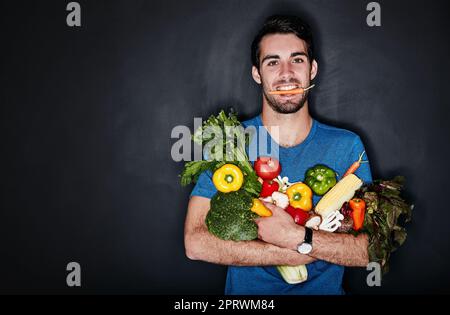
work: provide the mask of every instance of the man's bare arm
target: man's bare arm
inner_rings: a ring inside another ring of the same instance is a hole
[[[309,255],[318,259],[325,260],[332,263],[340,265],[352,267],[353,266],[365,267],[369,264],[368,247],[368,240],[367,235],[362,234],[357,237],[349,234],[334,233],[319,231],[314,231],[313,244],[313,250]]]
[[[210,207],[210,199],[197,196],[193,196],[190,201],[188,207],[188,211],[185,223],[185,233],[184,235],[186,254],[190,259],[205,261],[218,264],[244,266],[281,265],[296,265],[307,264],[316,260],[308,255],[303,255],[289,249],[283,248],[257,240],[253,241],[242,241],[238,242],[222,240],[209,233],[205,224],[205,219]]]
[[[346,266],[358,266],[365,267],[369,263],[368,250],[368,240],[367,236],[362,234],[357,237],[349,234],[332,233],[321,231],[314,231],[313,236],[313,250],[309,255],[317,259],[324,260],[336,264]],[[267,242],[288,249],[295,250],[299,243],[303,241],[305,233],[304,227],[295,224],[289,215],[282,209],[270,204],[265,205],[272,210],[273,215],[270,217],[257,219],[259,238]]]

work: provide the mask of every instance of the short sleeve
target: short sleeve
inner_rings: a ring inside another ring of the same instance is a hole
[[[210,171],[204,171],[199,177],[197,182],[194,187],[190,195],[191,197],[194,196],[198,196],[205,197],[210,199],[214,196],[217,191],[212,181],[212,172]]]
[[[367,151],[365,151],[365,148],[359,136],[356,136],[354,142],[350,156],[350,159],[348,163],[349,167],[355,162],[359,160],[360,155],[364,152],[362,160],[368,162],[361,163],[361,164],[354,174],[360,178],[366,184],[372,183],[372,177],[369,160],[367,155]]]

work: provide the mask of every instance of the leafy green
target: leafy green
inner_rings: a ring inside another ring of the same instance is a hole
[[[253,172],[246,175],[244,181],[243,185],[243,189],[249,193],[253,196],[258,197],[261,191],[262,187],[261,183],[258,181],[258,177],[255,172]]]
[[[222,110],[217,116],[211,115],[193,135],[193,141],[204,148],[205,160],[187,162],[180,176],[182,186],[198,181],[200,174],[206,171],[213,172],[225,164],[230,163],[238,166],[244,174],[244,183],[239,191],[227,193],[218,192],[212,197],[210,209],[205,220],[208,230],[214,235],[222,239],[239,241],[256,239],[258,236],[256,223],[252,220],[259,216],[251,211],[254,197],[258,197],[261,190],[261,185],[246,152],[246,148],[250,143],[250,136],[245,132],[234,111],[227,114]]]
[[[222,239],[227,240],[241,241],[246,240],[252,240],[258,238],[258,231],[256,223],[253,220],[259,216],[251,211],[253,200],[252,196],[246,191],[241,189],[239,191],[227,193],[217,192],[211,200],[211,208],[206,217],[205,222],[210,233]]]
[[[244,130],[235,113],[232,111],[227,115],[222,109],[217,116],[212,115],[205,121],[202,126],[195,131],[193,137],[194,142],[206,148],[206,159],[204,160],[187,162],[181,174],[181,184],[184,186],[197,181],[201,173],[208,170],[213,172],[226,163],[231,163],[236,165],[241,169],[244,174],[244,180],[243,189],[253,196],[258,197],[261,190],[261,184],[250,162],[245,149],[250,143],[250,136]],[[215,140],[219,141],[223,140],[222,142],[216,143]]]
[[[391,253],[400,247],[406,241],[407,233],[404,224],[411,221],[412,206],[407,203],[400,195],[402,189],[404,185],[404,177],[398,176],[391,180],[375,180],[372,184],[363,187],[355,194],[359,197],[362,197],[366,203],[366,210],[364,226],[361,232],[369,235],[369,244],[368,248],[369,256],[371,262],[378,262],[381,266],[383,274],[389,272],[389,261]]]
[[[181,185],[186,186],[193,182],[197,182],[198,178],[202,172],[207,171],[213,171],[218,168],[225,164],[224,162],[202,160],[198,161],[191,161],[186,163],[183,170],[181,174]]]

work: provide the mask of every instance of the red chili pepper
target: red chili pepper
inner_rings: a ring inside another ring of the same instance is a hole
[[[262,191],[261,189],[260,197],[264,197],[263,198],[271,196],[273,192],[278,191],[279,187],[279,185],[277,181],[271,180],[264,180],[262,184]]]
[[[365,212],[366,206],[365,202],[363,199],[355,198],[349,201],[350,208],[352,209],[352,218],[354,223],[352,228],[356,231],[360,230],[363,226],[365,216]]]
[[[289,205],[285,210],[285,211],[289,213],[294,220],[295,223],[299,225],[305,225],[309,217],[309,213],[299,208],[295,208]]]

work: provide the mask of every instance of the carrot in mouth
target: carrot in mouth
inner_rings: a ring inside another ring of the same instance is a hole
[[[276,90],[268,92],[271,95],[276,95],[293,94],[299,94],[303,93],[308,90],[315,86],[314,85],[314,84],[306,88],[300,88],[289,90]]]
[[[292,94],[300,94],[304,92],[304,89],[302,88],[296,88],[298,89],[286,90],[278,90],[270,91],[269,94],[274,95]]]

